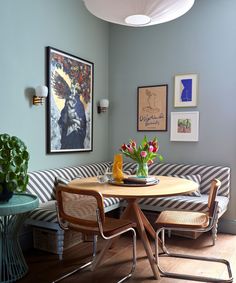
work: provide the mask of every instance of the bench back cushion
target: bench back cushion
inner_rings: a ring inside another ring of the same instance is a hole
[[[66,179],[70,181],[76,178],[83,177],[97,176],[97,172],[105,172],[106,168],[109,168],[111,162],[103,162],[99,163],[95,163],[87,165],[70,167],[66,167],[59,169],[53,169],[37,171],[28,173],[29,177],[29,182],[27,186],[27,192],[38,196],[40,203],[43,203],[55,199],[55,181],[56,177],[61,177]]]
[[[214,166],[200,165],[172,164],[160,163],[162,164],[155,163],[149,166],[149,174],[152,175],[201,175],[200,192],[202,194],[209,194],[210,187],[211,185],[211,181],[215,178],[219,179],[222,183],[220,188],[218,192],[218,195],[229,197],[230,187],[230,167]]]
[[[112,162],[100,162],[98,163],[94,163],[87,165],[83,165],[70,167],[66,167],[58,169],[53,169],[37,171],[32,172],[28,173],[29,177],[29,182],[27,186],[27,192],[33,194],[37,195],[40,203],[44,203],[50,200],[55,200],[55,188],[56,178],[60,177],[70,181],[76,178],[83,177],[88,177],[97,176],[97,173],[104,173],[108,168],[110,169]],[[134,163],[124,163],[123,170],[130,174],[133,171]]]

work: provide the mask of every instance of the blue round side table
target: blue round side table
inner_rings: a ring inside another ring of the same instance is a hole
[[[0,202],[0,283],[7,283],[14,282],[19,279],[23,277],[28,271],[28,267],[25,261],[19,242],[19,232],[28,213],[32,210],[38,207],[39,202],[37,196],[29,194],[14,194],[12,198],[7,202]]]

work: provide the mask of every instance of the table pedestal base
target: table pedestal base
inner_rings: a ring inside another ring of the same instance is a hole
[[[148,258],[155,279],[160,279],[160,274],[156,264],[152,249],[149,240],[147,236],[146,231],[150,234],[153,239],[155,239],[155,232],[153,228],[148,220],[138,205],[137,200],[135,199],[127,199],[128,205],[125,210],[121,217],[123,219],[129,219],[136,223],[137,225],[136,229],[141,239]],[[100,264],[103,257],[105,253],[111,246],[114,242],[114,240],[109,240],[105,245],[104,247],[93,263],[92,270],[96,269],[96,267]]]
[[[25,219],[26,213],[21,214],[6,216],[0,216],[0,283],[7,283],[14,282],[23,277],[28,271],[28,267],[26,263],[19,243],[18,234],[19,230],[23,223]]]
[[[121,218],[125,219],[129,219],[136,223],[137,227],[137,231],[142,241],[142,243],[146,252],[155,279],[160,279],[160,274],[156,264],[152,249],[148,238],[146,232],[147,231],[154,240],[156,235],[154,230],[152,226],[140,208],[137,202],[137,199],[127,199],[128,205],[125,210],[121,217]]]

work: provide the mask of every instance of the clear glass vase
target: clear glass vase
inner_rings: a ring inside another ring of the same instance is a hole
[[[142,178],[148,177],[148,166],[146,162],[141,162],[137,163],[137,165],[136,176]]]

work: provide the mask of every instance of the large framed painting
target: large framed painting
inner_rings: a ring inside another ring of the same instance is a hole
[[[47,136],[47,145],[48,153],[58,153],[75,152],[92,151],[93,147],[93,79],[94,67],[93,63],[65,52],[51,47],[47,47],[48,75],[48,84],[49,92],[47,112],[48,131]]]
[[[137,131],[167,131],[167,105],[168,87],[167,83],[162,85],[146,86],[142,86],[138,87],[137,94],[138,95],[137,102]]]
[[[197,142],[199,139],[199,112],[197,111],[194,111],[190,112],[171,112],[171,129],[170,140],[173,141],[193,142]]]
[[[183,75],[176,75],[175,78],[175,85],[174,102],[174,106],[177,107],[196,107],[197,105],[197,100],[198,82],[198,78],[197,74],[185,74]]]

